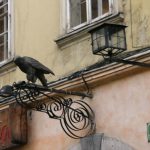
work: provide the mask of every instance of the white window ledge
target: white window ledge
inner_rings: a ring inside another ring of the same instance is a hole
[[[70,32],[58,37],[55,41],[58,46],[60,47],[65,45],[78,38],[87,34],[88,32],[89,31],[94,28],[105,22],[114,23],[121,23],[123,21],[124,17],[123,18],[123,13],[116,13],[118,14],[111,15],[104,18],[100,20],[94,22],[90,24],[88,24],[81,28]]]

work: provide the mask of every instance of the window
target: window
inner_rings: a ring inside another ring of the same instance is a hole
[[[68,28],[71,29],[75,29],[99,19],[104,17],[110,14],[111,14],[111,5],[113,0],[68,0],[68,23],[69,21]]]
[[[10,3],[9,1],[11,0],[0,0],[0,63],[8,59],[9,59],[10,55],[9,57],[10,54],[9,49],[10,40],[9,42],[10,31],[9,27],[10,27],[9,10],[10,12],[9,7]]]

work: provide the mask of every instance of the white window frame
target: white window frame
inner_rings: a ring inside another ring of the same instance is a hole
[[[94,19],[92,19],[91,10],[90,8],[91,4],[91,0],[86,0],[87,16],[87,22],[82,23],[76,26],[71,28],[70,23],[70,11],[69,4],[69,0],[66,0],[66,8],[67,22],[66,20],[67,26],[66,24],[67,28],[67,32],[72,32],[70,31],[76,30],[88,24],[92,23],[101,19],[108,16],[113,14],[114,10],[115,0],[109,0],[109,12],[104,14],[105,15],[102,15]]]
[[[13,0],[8,0],[8,15],[7,13],[8,17],[8,23],[7,21],[8,29],[6,32],[8,33],[8,39],[7,37],[8,42],[7,45],[8,43],[7,48],[8,53],[7,51],[8,55],[7,58],[6,58],[2,61],[0,61],[0,66],[8,62],[13,58],[14,54],[14,50],[13,35],[13,29],[12,31],[13,27],[12,25],[13,25],[12,15],[13,17],[13,10],[12,12],[13,8],[13,4],[12,6],[13,2]],[[4,33],[5,32],[1,33],[4,34]]]

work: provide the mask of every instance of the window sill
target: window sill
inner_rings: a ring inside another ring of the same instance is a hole
[[[13,58],[9,59],[0,64],[0,76],[1,76],[9,72],[14,71],[16,67],[15,66],[14,61],[13,63]]]
[[[122,22],[124,17],[123,18],[123,13],[116,13],[118,14],[110,15],[104,18],[94,22],[90,24],[86,25],[83,27],[70,32],[57,38],[55,41],[58,46],[61,47],[74,40],[87,34],[88,32],[89,31],[94,28],[105,22],[113,23],[120,22],[118,23]]]

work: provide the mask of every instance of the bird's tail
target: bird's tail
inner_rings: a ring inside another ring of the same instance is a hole
[[[38,77],[44,87],[47,87],[47,81],[44,75],[45,74],[40,74]]]
[[[54,72],[50,70],[50,73],[55,76]]]

